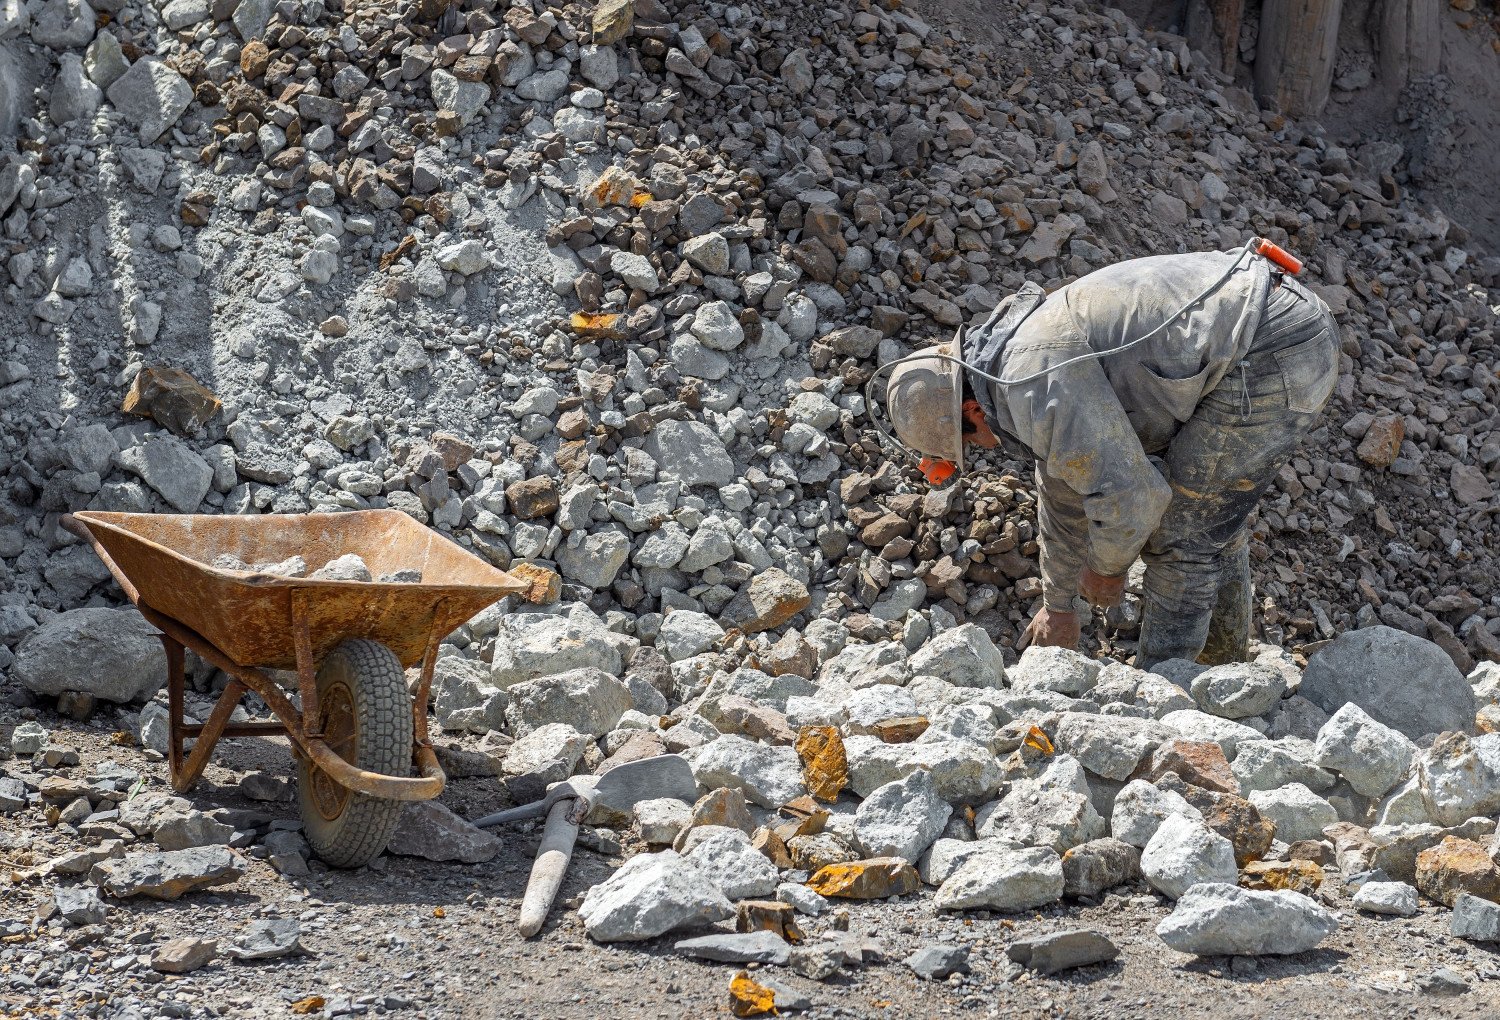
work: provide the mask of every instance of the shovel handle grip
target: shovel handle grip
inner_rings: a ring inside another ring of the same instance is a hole
[[[559,890],[577,838],[581,819],[572,798],[557,801],[550,808],[539,848],[523,898],[517,930],[523,937],[530,938],[540,931]]]

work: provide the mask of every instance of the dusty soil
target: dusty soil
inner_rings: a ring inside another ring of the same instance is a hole
[[[11,1016],[287,1016],[292,1002],[321,994],[329,1011],[430,1017],[589,1020],[606,1017],[667,1018],[729,1015],[727,986],[737,967],[682,959],[673,952],[674,937],[633,945],[600,946],[588,940],[573,909],[584,892],[619,865],[619,858],[580,847],[556,909],[541,937],[529,943],[513,930],[537,836],[516,830],[498,859],[474,866],[384,856],[370,869],[329,871],[314,861],[310,877],[289,880],[258,859],[235,884],[162,903],[138,899],[117,904],[101,941],[77,947],[95,958],[94,974],[66,974],[49,988],[16,988],[0,970],[0,1002]],[[897,902],[847,903],[850,932],[880,940],[887,960],[819,984],[777,968],[774,975],[812,998],[812,1017],[1252,1017],[1326,1014],[1332,994],[1350,1016],[1494,1017],[1500,1010],[1500,954],[1448,935],[1448,911],[1428,906],[1413,920],[1375,918],[1341,909],[1344,927],[1315,952],[1288,957],[1196,959],[1167,949],[1153,934],[1168,906],[1143,887],[1096,905],[1070,904],[1022,915],[935,915],[929,890]],[[230,939],[251,918],[298,916],[308,954],[255,965],[219,960],[188,976],[164,978],[131,961],[174,936]],[[1007,979],[1004,949],[1013,939],[1076,927],[1090,927],[1108,935],[1121,949],[1120,960],[1054,977]],[[278,739],[224,741],[192,799],[197,808],[250,808],[294,821],[296,805],[252,803],[237,794],[234,779],[252,768],[294,777],[292,760]],[[113,745],[108,717],[84,726],[48,717],[54,742],[77,747],[83,762],[65,773],[83,776],[96,763],[111,759],[141,772],[151,790],[167,788],[166,766],[137,750]],[[933,983],[920,981],[899,961],[917,948],[941,940],[972,944],[970,976]],[[5,844],[52,856],[80,846],[46,827],[37,809],[7,817]],[[506,805],[493,782],[461,778],[453,781],[443,801],[469,818]],[[32,882],[5,891],[0,916],[28,920],[51,886]],[[1471,988],[1455,998],[1440,998],[1421,990],[1421,981],[1441,966],[1463,975]],[[832,914],[802,921],[809,938],[833,927]],[[109,1001],[100,1013],[81,1005],[98,994]]]

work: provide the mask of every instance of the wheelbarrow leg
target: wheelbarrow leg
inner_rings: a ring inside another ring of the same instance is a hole
[[[169,728],[168,753],[169,767],[175,784],[178,775],[182,767],[183,747],[185,664],[185,650],[182,644],[167,634],[163,633],[158,635],[164,647],[167,665],[167,673]]]
[[[178,792],[187,792],[198,781],[215,746],[221,737],[238,702],[248,688],[238,679],[231,679],[199,732],[193,748],[180,770],[174,767],[172,777],[174,789]]]

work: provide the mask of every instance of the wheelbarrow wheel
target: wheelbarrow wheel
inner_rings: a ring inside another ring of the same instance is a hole
[[[381,643],[363,639],[347,640],[325,657],[317,675],[320,720],[325,742],[335,753],[359,769],[405,778],[411,772],[413,725],[410,697],[401,665],[395,654]],[[399,823],[405,802],[353,792],[305,759],[299,757],[299,801],[305,836],[314,852],[331,866],[351,868],[366,865],[383,851]]]

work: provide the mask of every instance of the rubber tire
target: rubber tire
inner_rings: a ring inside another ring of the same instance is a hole
[[[398,777],[410,776],[412,765],[413,725],[411,701],[403,669],[395,654],[379,642],[353,638],[341,644],[325,658],[316,679],[320,695],[340,677],[348,683],[360,729],[354,764],[361,769]],[[365,866],[384,850],[399,823],[407,802],[355,793],[349,795],[340,814],[332,820],[324,818],[312,796],[312,776],[316,769],[307,761],[299,758],[299,802],[305,837],[316,855],[333,867],[350,868]]]

